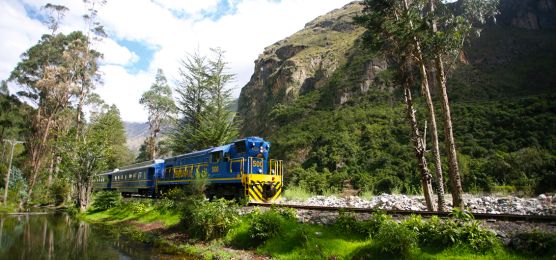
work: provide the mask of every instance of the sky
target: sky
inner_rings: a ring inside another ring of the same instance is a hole
[[[230,73],[236,74],[236,78],[229,87],[233,89],[234,97],[239,96],[240,90],[246,84],[253,73],[254,62],[266,47],[302,29],[305,24],[318,16],[347,4],[351,0],[108,0],[106,4],[98,8],[98,20],[104,27],[109,37],[93,44],[93,48],[104,54],[100,69],[104,83],[94,90],[109,104],[116,104],[124,121],[133,122],[145,122],[148,114],[138,102],[142,93],[146,91],[154,81],[156,70],[162,68],[171,86],[175,87],[180,62],[187,54],[197,51],[203,55],[210,55],[210,48],[218,47],[224,50]],[[82,0],[0,0],[0,37],[0,79],[7,79],[11,71],[20,60],[20,55],[36,43],[43,34],[49,33],[48,27],[41,22],[44,16],[41,7],[48,3],[63,5],[69,8],[60,27],[60,32],[65,33],[86,28],[82,16],[87,10]]]

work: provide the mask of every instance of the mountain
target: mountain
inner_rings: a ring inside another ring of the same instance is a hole
[[[126,134],[127,140],[127,144],[128,148],[132,150],[135,154],[138,152],[140,147],[143,143],[146,137],[148,137],[149,133],[148,129],[149,127],[148,123],[128,122],[124,122],[124,126]]]
[[[393,80],[393,72],[383,55],[365,48],[362,36],[365,30],[352,24],[352,18],[363,10],[359,2],[354,2],[316,18],[296,33],[267,47],[255,62],[255,69],[250,81],[242,89],[237,110],[244,122],[241,132],[242,136],[259,135],[273,142],[273,156],[286,160],[288,179],[291,183],[321,193],[340,189],[345,181],[350,181],[355,188],[377,192],[397,190],[408,193],[418,192],[420,185],[412,152],[401,93]],[[473,38],[450,71],[448,84],[460,162],[466,190],[489,191],[505,185],[539,192],[548,188],[541,186],[556,174],[556,104],[553,100],[556,86],[556,33],[555,29],[556,9],[555,0],[501,0],[497,22],[487,25],[481,32],[479,38]],[[418,116],[424,122],[424,110],[416,88]]]

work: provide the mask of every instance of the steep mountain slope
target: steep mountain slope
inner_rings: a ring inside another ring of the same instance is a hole
[[[250,82],[242,89],[239,101],[239,112],[244,121],[243,135],[260,135],[273,141],[273,154],[288,162],[288,181],[317,192],[340,189],[346,179],[361,190],[417,192],[419,184],[408,139],[409,133],[405,122],[401,95],[392,83],[392,73],[382,55],[366,50],[360,40],[363,30],[351,24],[351,18],[363,9],[355,2],[317,18],[293,35],[266,48],[255,63],[255,70]],[[502,0],[497,24],[490,25],[482,31],[481,37],[472,41],[449,76],[449,90],[453,106],[453,116],[466,190],[490,190],[499,185],[510,185],[540,190],[540,185],[556,175],[556,134],[551,131],[556,128],[556,103],[551,101],[556,83],[556,48],[556,33],[553,26],[556,15],[554,0]],[[418,117],[425,119],[421,105]]]
[[[139,148],[140,148],[144,141],[149,135],[148,127],[149,127],[148,123],[128,122],[124,122],[124,126],[126,134],[127,140],[127,147],[135,153],[139,152]]]

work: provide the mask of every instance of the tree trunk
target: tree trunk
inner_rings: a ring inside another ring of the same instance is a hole
[[[439,147],[437,126],[435,112],[430,90],[426,66],[423,56],[420,42],[415,35],[413,38],[414,46],[414,57],[418,63],[420,72],[422,93],[425,97],[427,105],[429,118],[431,126],[431,138],[433,142],[433,151],[435,159],[435,175],[437,182],[438,210],[442,212],[445,207],[443,174],[441,164],[441,159]],[[408,1],[404,0],[404,7],[406,12],[409,12]],[[413,28],[413,24],[410,19],[409,25],[412,30]],[[426,142],[426,138],[423,142],[423,148],[426,152],[425,146]]]
[[[463,193],[460,176],[453,130],[448,96],[447,92],[445,70],[441,55],[437,53],[434,58],[434,60],[436,71],[436,77],[441,100],[441,106],[443,114],[445,135],[445,144],[448,157],[449,171],[453,204],[453,207],[463,209],[464,205],[463,197]],[[434,18],[431,22],[431,29],[433,34],[435,34],[437,30],[436,20]],[[434,0],[430,0],[430,10],[431,14],[434,13],[435,7]]]
[[[445,208],[444,189],[444,182],[442,169],[440,152],[439,148],[438,133],[434,106],[431,95],[430,90],[426,68],[420,48],[420,45],[416,42],[417,55],[417,59],[419,63],[420,72],[421,76],[421,81],[422,93],[425,97],[427,105],[429,121],[430,121],[432,145],[434,155],[435,163],[435,175],[437,183],[436,192],[437,190],[438,204],[438,210],[442,212]]]
[[[407,118],[412,130],[412,139],[414,150],[417,160],[419,168],[421,172],[421,180],[426,204],[428,211],[434,211],[434,204],[432,200],[431,193],[432,188],[430,171],[428,168],[426,158],[426,154],[423,140],[420,136],[416,117],[414,108],[413,107],[411,92],[409,88],[409,83],[405,81],[404,86],[404,97],[407,109]]]
[[[464,205],[463,198],[463,193],[460,176],[455,143],[455,139],[453,133],[450,108],[446,86],[446,82],[443,64],[439,54],[435,58],[436,75],[439,86],[438,85],[441,98],[441,105],[444,118],[445,144],[448,157],[449,171],[452,195],[453,203],[453,207],[463,209]]]

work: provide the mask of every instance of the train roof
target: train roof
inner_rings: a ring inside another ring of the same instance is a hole
[[[98,176],[111,175],[111,174],[119,172],[125,172],[130,170],[134,170],[152,167],[153,165],[157,164],[164,163],[164,160],[160,159],[154,159],[156,160],[152,160],[138,163],[121,167],[121,168],[114,169],[110,171],[95,175]]]

